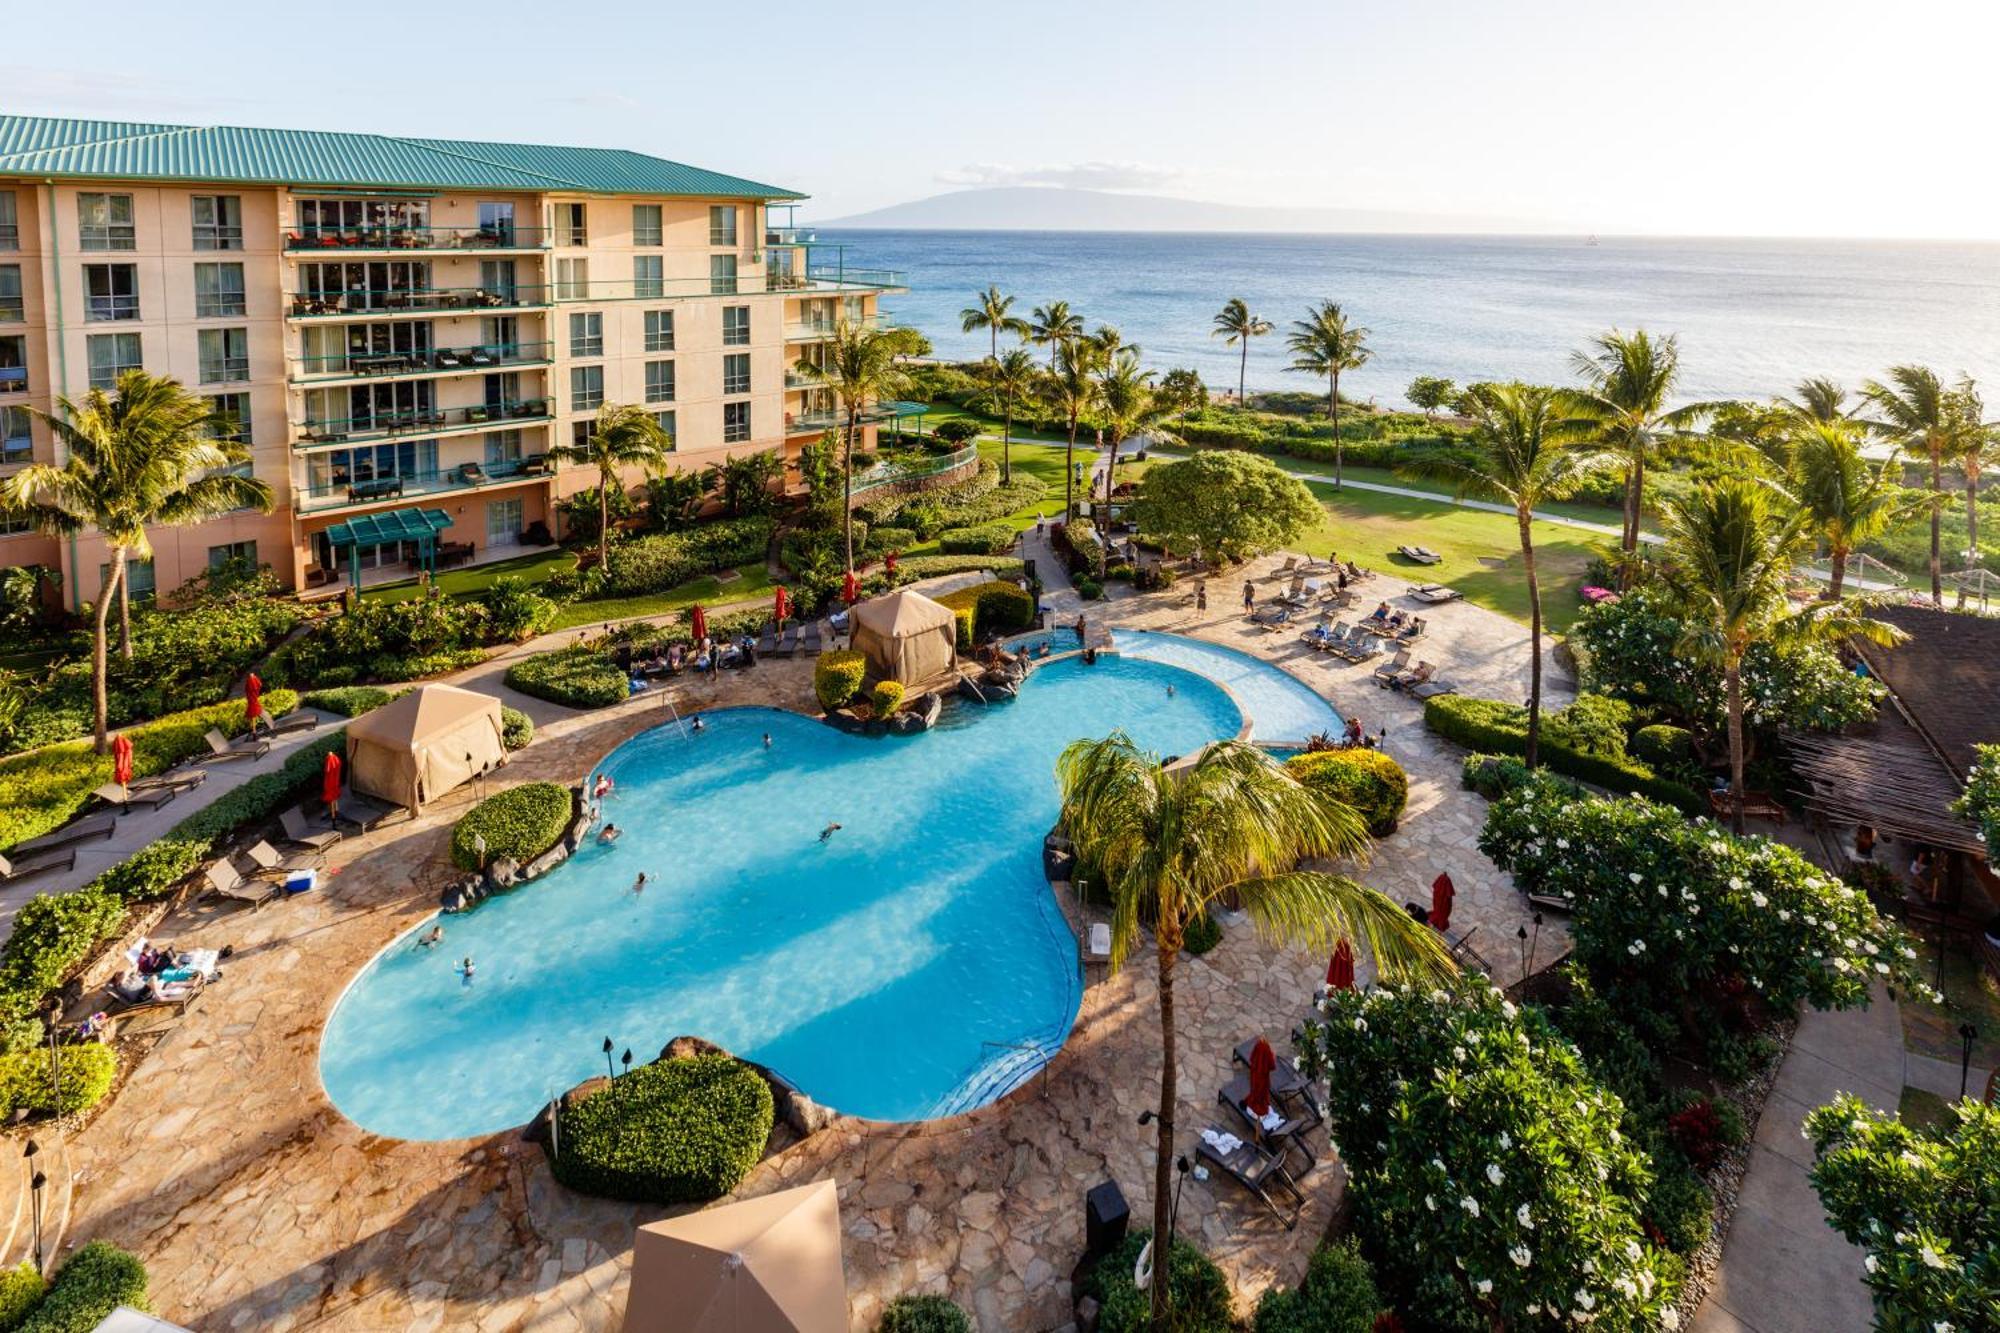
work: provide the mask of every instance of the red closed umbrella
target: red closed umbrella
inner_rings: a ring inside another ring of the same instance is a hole
[[[1337,943],[1330,959],[1325,978],[1327,987],[1334,990],[1352,990],[1355,986],[1354,957],[1349,942],[1344,938]]]
[[[247,676],[245,683],[246,721],[251,722],[254,732],[254,721],[262,715],[261,693],[263,688],[261,680],[253,671]]]
[[[790,616],[791,609],[788,591],[782,584],[775,589],[774,600],[774,616],[777,622],[782,625]]]
[[[341,787],[342,763],[340,756],[337,752],[330,752],[326,755],[323,768],[322,799],[330,806],[335,805],[339,799]]]
[[[111,747],[114,763],[114,782],[120,786],[129,786],[133,775],[133,747],[129,737],[121,733],[114,736]]]
[[[859,586],[857,577],[853,571],[849,570],[845,575],[843,585],[843,601],[850,605],[859,599]]]
[[[1260,1035],[1251,1050],[1248,1063],[1250,1089],[1245,1103],[1252,1113],[1260,1117],[1269,1113],[1271,1108],[1270,1095],[1272,1075],[1277,1063],[1275,1052],[1266,1039]]]
[[[1456,890],[1448,873],[1441,873],[1432,884],[1432,902],[1428,923],[1441,932],[1448,930]]]
[[[698,642],[708,636],[708,630],[705,610],[697,603],[691,609],[691,629],[694,639]]]

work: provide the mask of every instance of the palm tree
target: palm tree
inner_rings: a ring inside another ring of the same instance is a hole
[[[1029,331],[1028,321],[1008,313],[1016,298],[999,292],[997,285],[991,285],[975,299],[979,303],[961,310],[962,331],[968,333],[984,328],[990,332],[990,360],[998,360],[997,340],[1002,331],[1025,339]]]
[[[1011,483],[1011,429],[1017,406],[1036,391],[1043,372],[1026,349],[1017,347],[989,362],[985,370],[988,391],[994,405],[1000,409],[1004,422],[1003,434],[1002,485]]]
[[[1112,901],[1112,968],[1122,967],[1148,923],[1155,938],[1162,1065],[1157,1120],[1153,1235],[1168,1237],[1177,1094],[1175,972],[1187,928],[1225,896],[1248,911],[1264,933],[1277,939],[1322,947],[1344,936],[1367,944],[1384,979],[1440,979],[1454,970],[1448,952],[1436,933],[1416,922],[1388,897],[1343,876],[1296,868],[1305,860],[1356,854],[1368,845],[1362,821],[1352,809],[1315,796],[1253,745],[1231,740],[1210,746],[1191,762],[1168,770],[1119,731],[1103,739],[1074,741],[1058,759],[1063,828]],[[1161,1253],[1152,1290],[1152,1326],[1167,1328],[1167,1257]]]
[[[650,410],[635,404],[606,403],[600,406],[590,432],[583,440],[556,444],[548,450],[552,461],[592,465],[599,473],[598,495],[600,515],[598,567],[609,570],[609,495],[613,487],[620,485],[619,469],[636,465],[650,475],[665,471],[671,464],[674,442]]]
[[[1095,375],[1099,360],[1095,345],[1087,340],[1071,339],[1056,342],[1050,370],[1042,377],[1041,386],[1049,404],[1067,422],[1067,442],[1065,458],[1065,500],[1064,520],[1067,524],[1074,516],[1075,448],[1080,420],[1094,409],[1099,401],[1100,387]]]
[[[1126,342],[1121,331],[1115,326],[1103,323],[1088,337],[1100,355],[1104,364],[1108,365],[1120,355],[1128,354],[1135,359],[1141,354],[1141,349],[1137,344]]]
[[[1341,489],[1343,450],[1339,419],[1339,381],[1341,373],[1363,366],[1371,354],[1365,346],[1370,330],[1350,324],[1339,304],[1327,300],[1310,308],[1307,320],[1295,321],[1286,343],[1295,356],[1288,370],[1324,377],[1329,381],[1328,411],[1336,451],[1335,490]]]
[[[1808,515],[1810,531],[1829,548],[1829,599],[1838,600],[1842,597],[1847,563],[1853,552],[1923,501],[1898,483],[1898,467],[1893,459],[1876,467],[1862,455],[1862,426],[1843,417],[1828,419],[1804,416],[1785,437],[1785,492]]]
[[[1081,338],[1084,334],[1082,317],[1073,313],[1067,301],[1055,301],[1033,311],[1025,337],[1034,345],[1051,347],[1051,367],[1058,349]]]
[[[907,336],[902,330],[859,325],[842,320],[823,345],[822,362],[800,360],[794,369],[810,382],[832,390],[845,421],[842,454],[844,569],[853,571],[852,512],[852,460],[859,441],[862,414],[869,403],[908,391],[909,380],[898,359],[908,347]]]
[[[225,470],[250,462],[249,449],[225,435],[228,423],[200,396],[189,392],[176,380],[132,369],[119,375],[111,395],[93,387],[80,404],[59,396],[55,415],[37,411],[62,446],[62,464],[31,463],[5,481],[0,505],[46,534],[64,536],[95,528],[108,546],[111,556],[101,580],[93,620],[93,725],[97,752],[104,752],[108,739],[107,618],[112,599],[124,590],[130,561],[150,558],[149,527],[190,525],[248,507],[268,512],[273,502],[271,487],[261,479]]]
[[[1468,396],[1475,427],[1470,442],[1475,455],[1465,461],[1438,459],[1399,468],[1397,473],[1443,481],[1454,486],[1461,499],[1471,494],[1510,505],[1515,513],[1531,608],[1531,674],[1526,761],[1531,768],[1537,766],[1542,690],[1542,610],[1532,532],[1534,511],[1543,504],[1571,495],[1590,474],[1611,462],[1610,454],[1583,446],[1575,423],[1567,419],[1560,394],[1551,388],[1514,383],[1487,385]]]
[[[1239,297],[1230,299],[1213,318],[1211,336],[1222,336],[1226,345],[1240,346],[1238,403],[1247,405],[1245,390],[1247,379],[1247,353],[1251,338],[1268,335],[1274,327],[1269,320],[1251,313],[1245,301]]]
[[[1826,377],[1808,377],[1796,385],[1791,396],[1777,398],[1777,405],[1789,415],[1817,422],[1831,422],[1845,419],[1851,415],[1845,405],[1847,397],[1846,391],[1838,382]]]
[[[1848,601],[1819,601],[1794,609],[1785,589],[1795,558],[1808,546],[1812,517],[1805,510],[1782,505],[1783,496],[1753,478],[1731,477],[1699,485],[1662,503],[1662,517],[1667,556],[1665,576],[1685,608],[1682,648],[1721,666],[1725,684],[1733,830],[1740,836],[1744,830],[1744,702],[1741,674],[1746,652],[1757,643],[1831,642],[1858,636],[1889,645],[1903,637],[1893,626],[1864,616]]]
[[[1153,385],[1153,372],[1140,370],[1135,349],[1127,347],[1102,369],[1099,375],[1098,398],[1104,433],[1109,449],[1105,479],[1105,540],[1100,542],[1098,578],[1103,579],[1108,566],[1110,518],[1119,448],[1124,441],[1143,435],[1165,443],[1178,441],[1165,424],[1174,417],[1174,404],[1162,398]]]
[[[1715,404],[1696,404],[1673,410],[1666,406],[1679,379],[1677,336],[1655,338],[1642,329],[1628,336],[1614,329],[1592,340],[1589,349],[1572,353],[1572,364],[1585,386],[1566,396],[1572,413],[1590,423],[1599,443],[1624,457],[1626,471],[1621,550],[1629,559],[1637,549],[1642,509],[1646,462],[1668,442],[1691,438],[1690,427],[1703,416],[1717,409]]]
[[[1949,389],[1929,367],[1903,364],[1887,371],[1888,382],[1865,381],[1861,397],[1878,415],[1867,424],[1913,454],[1928,460],[1930,472],[1930,539],[1929,570],[1933,604],[1942,608],[1941,514],[1945,502],[1942,474],[1945,459],[1961,457],[1974,435],[1984,435],[1976,392],[1970,378],[1963,376]]]

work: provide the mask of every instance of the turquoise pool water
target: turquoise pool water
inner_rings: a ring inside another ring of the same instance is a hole
[[[1123,657],[1178,666],[1226,685],[1253,723],[1250,739],[1260,742],[1301,742],[1322,731],[1339,736],[1345,721],[1335,709],[1308,686],[1287,673],[1244,652],[1178,635],[1120,628],[1113,631],[1114,650]]]
[[[367,1130],[400,1138],[449,1140],[522,1125],[549,1096],[605,1068],[603,1039],[645,1061],[677,1034],[696,1034],[771,1066],[824,1105],[867,1117],[912,1121],[990,1102],[1032,1074],[1065,1040],[1079,1003],[1076,943],[1045,885],[1039,851],[1059,808],[1052,763],[1066,743],[1122,725],[1143,746],[1169,756],[1239,732],[1240,710],[1216,684],[1168,662],[1107,655],[1092,667],[1072,658],[1038,668],[1011,705],[949,705],[939,728],[915,737],[857,737],[780,710],[738,709],[709,713],[698,736],[668,724],[615,749],[600,766],[617,784],[606,812],[626,833],[614,846],[592,846],[542,881],[444,921],[444,946],[427,952],[406,934],[358,976],[329,1019],[319,1060],[323,1085],[340,1110]],[[1231,684],[1246,703],[1282,695],[1245,689],[1238,663]],[[477,964],[469,985],[456,970],[468,954]]]

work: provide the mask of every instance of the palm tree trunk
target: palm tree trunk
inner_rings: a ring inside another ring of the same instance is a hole
[[[1941,557],[1941,511],[1943,502],[1941,472],[1941,455],[1934,449],[1931,453],[1931,504],[1929,570],[1934,607],[1942,608]]]
[[[1643,491],[1646,467],[1645,457],[1642,451],[1635,458],[1628,499],[1627,529],[1624,540],[1624,550],[1629,554],[1636,552],[1643,504]]]
[[[101,580],[100,593],[95,610],[93,633],[93,672],[94,746],[96,753],[103,754],[108,746],[108,693],[107,689],[108,653],[108,618],[112,599],[124,580],[125,550],[122,546],[113,546],[111,563]]]
[[[133,658],[129,592],[129,579],[121,575],[118,588],[121,638],[120,645],[120,656],[129,663]]]
[[[1241,348],[1239,372],[1239,392],[1238,396],[1239,406],[1247,407],[1246,389],[1247,375],[1247,360],[1248,338],[1246,334],[1241,340]]]
[[[599,568],[608,572],[609,507],[608,498],[612,475],[608,467],[600,468],[600,523]]]
[[[1732,655],[1725,666],[1725,678],[1727,694],[1727,727],[1731,774],[1732,831],[1740,838],[1745,833],[1745,753],[1740,658]]]
[[[1844,546],[1832,546],[1830,552],[1829,600],[1839,601],[1842,595],[1849,552]]]
[[[1011,484],[1011,425],[1013,417],[1013,404],[1009,398],[1004,415],[1002,485]]]
[[[1173,977],[1179,949],[1168,940],[1173,931],[1162,929],[1157,932],[1159,979],[1159,1008],[1162,1047],[1161,1086],[1156,1118],[1157,1127],[1153,1221],[1153,1280],[1151,1294],[1151,1320],[1154,1333],[1168,1333],[1171,1262],[1170,1232],[1172,1227],[1171,1196],[1175,1134],[1174,1111],[1177,1101],[1177,1077]]]
[[[1073,495],[1074,473],[1074,451],[1079,417],[1073,413],[1069,416],[1068,429],[1068,441],[1065,458],[1065,501],[1064,520],[1066,524],[1072,521],[1074,516]]]
[[[850,404],[848,411],[847,437],[842,459],[843,489],[843,534],[845,565],[844,573],[853,571],[851,490],[852,458],[858,426],[858,406]]]
[[[1541,644],[1542,640],[1542,610],[1531,530],[1531,509],[1524,505],[1516,508],[1531,611],[1531,673],[1526,748],[1526,763],[1530,769],[1537,767],[1541,710],[1542,676]]]
[[[1329,414],[1332,424],[1333,438],[1335,449],[1335,471],[1334,484],[1336,491],[1342,490],[1342,469],[1344,452],[1342,443],[1339,420],[1338,389],[1338,369],[1330,374]]]
[[[1115,465],[1117,460],[1119,441],[1115,433],[1111,439],[1105,486],[1105,509],[1100,528],[1098,571],[1100,583],[1104,582],[1108,573],[1108,551],[1111,532],[1111,508],[1115,479]]]
[[[1965,468],[1968,537],[1967,542],[1967,568],[1978,562],[1978,489],[1981,469],[1979,452],[1975,451],[1967,457]],[[1957,605],[1962,608],[1966,600],[1966,588],[1961,582],[1957,595]]]

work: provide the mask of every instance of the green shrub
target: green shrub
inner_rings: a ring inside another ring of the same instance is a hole
[[[524,864],[552,848],[565,834],[574,812],[571,790],[553,782],[528,782],[487,797],[462,816],[454,828],[451,843],[452,860],[460,869],[475,870],[482,864],[474,839],[484,837],[486,864],[504,856]]]
[[[1656,1174],[1645,1199],[1644,1217],[1660,1233],[1671,1251],[1684,1255],[1691,1253],[1708,1240],[1713,1220],[1714,1197],[1700,1177],[1673,1153],[1655,1155]]]
[[[1020,534],[1012,524],[998,521],[975,526],[947,529],[939,535],[940,551],[949,554],[974,554],[997,555],[1005,553],[1013,547]]]
[[[301,702],[304,706],[352,718],[365,714],[392,701],[400,693],[375,686],[345,686],[311,691],[302,696]]]
[[[1653,724],[1639,728],[1632,736],[1629,747],[1630,755],[1659,770],[1669,770],[1696,761],[1692,733],[1685,728],[1666,724]]]
[[[921,539],[914,529],[888,526],[877,526],[869,532],[869,550],[877,552],[899,551],[917,543]]]
[[[708,1201],[731,1191],[757,1162],[768,1140],[774,1120],[774,1103],[768,1083],[752,1066],[720,1053],[644,1065],[612,1081],[607,1088],[560,1112],[560,1153],[552,1160],[552,1171],[558,1181],[588,1195],[659,1204]]]
[[[135,1256],[107,1242],[100,1240],[91,1242],[72,1254],[56,1273],[45,1297],[19,1327],[19,1333],[89,1333],[119,1305],[147,1311],[147,1275],[143,1263]]]
[[[1462,785],[1489,800],[1494,800],[1526,783],[1533,775],[1523,761],[1512,756],[1474,753],[1466,756],[1462,768]]]
[[[1393,833],[1407,803],[1409,779],[1395,759],[1376,749],[1354,748],[1305,753],[1287,760],[1285,767],[1298,782],[1319,794],[1352,808],[1362,817],[1371,836],[1381,838]]]
[[[902,703],[905,691],[901,683],[891,680],[876,683],[871,692],[871,703],[873,716],[878,719],[886,719],[894,715]]]
[[[864,654],[852,650],[836,650],[822,653],[814,667],[814,694],[825,712],[830,713],[848,704],[860,693],[865,677],[867,662]]]
[[[496,579],[481,595],[479,599],[487,614],[487,632],[496,641],[524,642],[545,631],[554,620],[559,610],[557,603],[535,591],[527,581],[517,576],[504,576]]]
[[[489,638],[489,617],[485,606],[475,602],[454,600],[434,590],[425,595],[399,600],[359,600],[342,612],[319,621],[313,633],[290,646],[294,678],[328,686],[377,681],[403,681],[436,674],[484,660],[478,646]]]
[[[1174,1237],[1168,1262],[1154,1255],[1155,1281],[1167,1279],[1177,1333],[1230,1333],[1234,1326],[1231,1293],[1226,1279],[1217,1265],[1182,1236]],[[1152,1232],[1136,1228],[1117,1246],[1099,1260],[1083,1278],[1082,1292],[1100,1301],[1099,1333],[1140,1333],[1149,1327],[1150,1299],[1133,1284],[1133,1269]]]
[[[1568,705],[1545,716],[1543,734],[1546,739],[1582,754],[1607,758],[1623,758],[1627,747],[1626,733],[1632,719],[1632,709],[1629,703],[1603,695],[1583,694]]]
[[[45,1114],[76,1114],[97,1104],[109,1091],[116,1076],[117,1058],[114,1049],[101,1043],[66,1046],[61,1052],[59,1093],[51,1078],[49,1053],[46,1048],[21,1051],[0,1057],[0,1115],[10,1115],[19,1110]]]
[[[903,582],[952,574],[971,572],[992,572],[997,579],[1005,580],[1020,577],[1025,566],[1020,557],[938,554],[903,558],[898,563],[898,576]]]
[[[1084,577],[1075,581],[1075,589],[1081,599],[1087,601],[1092,601],[1100,599],[1104,596],[1102,585],[1092,578]]]
[[[1199,956],[1211,951],[1220,944],[1223,936],[1222,928],[1210,913],[1204,912],[1188,923],[1184,929],[1183,948],[1190,955]]]
[[[1612,757],[1586,754],[1569,748],[1545,733],[1541,738],[1540,759],[1550,770],[1622,794],[1636,792],[1693,814],[1706,814],[1706,797],[1683,784],[1657,775],[1649,766],[1627,756]],[[1511,755],[1525,754],[1527,709],[1519,705],[1458,695],[1443,695],[1426,701],[1425,724],[1442,737],[1475,751]]]
[[[610,658],[586,645],[578,644],[528,656],[508,666],[504,682],[511,688],[543,700],[575,708],[595,708],[617,703],[629,696],[629,679]]]
[[[1269,1288],[1257,1304],[1252,1333],[1370,1333],[1383,1306],[1369,1265],[1351,1240],[1321,1247],[1312,1257],[1305,1277],[1298,1289]]]
[[[0,1273],[0,1333],[10,1333],[19,1328],[31,1312],[41,1301],[47,1288],[47,1282],[28,1260],[24,1260],[21,1264]]]
[[[707,573],[764,560],[775,526],[772,519],[762,515],[713,522],[678,532],[649,535],[614,545],[609,573],[602,586],[601,596],[624,597],[666,591]]]
[[[964,1310],[946,1297],[935,1295],[904,1295],[890,1302],[877,1326],[876,1333],[971,1333],[972,1325]]]
[[[511,752],[524,748],[532,742],[535,732],[534,722],[526,713],[507,705],[502,705],[503,730],[502,735],[504,748]]]
[[[969,652],[980,640],[1019,632],[1033,625],[1036,613],[1036,601],[1033,595],[1015,583],[1002,579],[996,579],[944,594],[935,600],[954,612],[958,620],[958,648]]]

